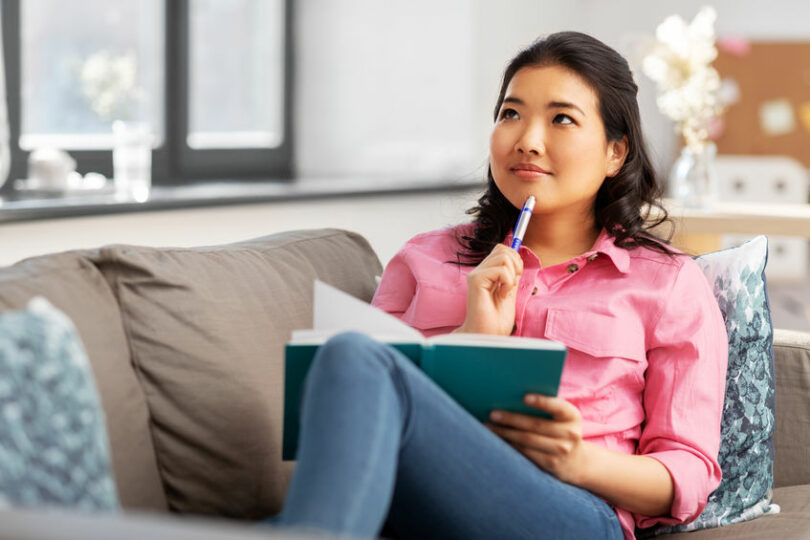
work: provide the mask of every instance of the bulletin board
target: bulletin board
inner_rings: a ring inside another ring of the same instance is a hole
[[[728,107],[723,116],[723,127],[716,141],[719,153],[732,154],[787,155],[799,160],[806,168],[810,168],[810,42],[754,42],[729,41],[726,46],[722,40],[718,43],[718,57],[713,64],[722,79],[733,78],[739,87],[739,102]]]

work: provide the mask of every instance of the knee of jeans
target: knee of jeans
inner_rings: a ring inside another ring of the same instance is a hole
[[[379,354],[383,345],[364,334],[357,332],[343,332],[327,340],[318,350],[313,368],[320,370],[332,371],[338,374],[352,373],[358,370],[368,371],[370,368],[389,367],[390,361],[385,354]]]

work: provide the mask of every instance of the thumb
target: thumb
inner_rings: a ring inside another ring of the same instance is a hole
[[[516,296],[519,285],[520,278],[520,274],[517,274],[512,281],[510,286],[503,282],[499,283],[499,290],[501,299],[506,299],[512,296]]]

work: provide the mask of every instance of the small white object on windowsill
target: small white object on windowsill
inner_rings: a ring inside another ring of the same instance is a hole
[[[57,197],[96,195],[113,195],[115,191],[114,183],[100,173],[92,172],[82,175],[74,170],[69,174],[63,187],[54,187],[45,185],[37,178],[19,179],[14,181],[14,190],[21,195]]]
[[[18,193],[27,195],[57,197],[76,194],[95,194],[113,192],[113,182],[107,180],[106,176],[93,172],[83,175],[76,171],[76,161],[68,153],[61,149],[49,147],[35,149],[28,157],[28,179],[15,180],[14,187]]]

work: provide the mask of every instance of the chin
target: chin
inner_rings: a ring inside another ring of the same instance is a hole
[[[535,190],[513,190],[508,193],[503,193],[505,197],[516,209],[520,210],[523,206],[529,196],[533,195],[538,202],[541,198]]]

